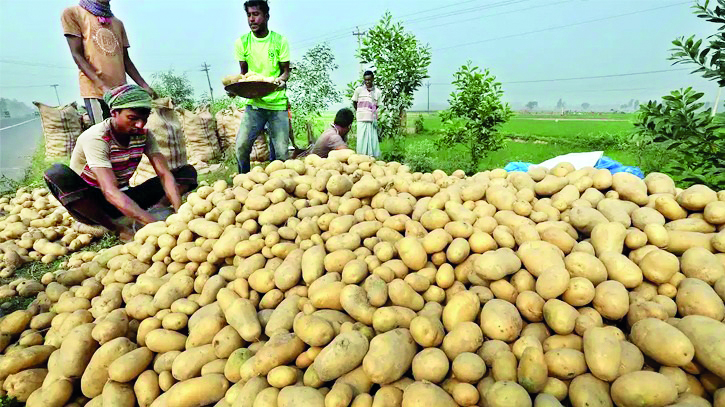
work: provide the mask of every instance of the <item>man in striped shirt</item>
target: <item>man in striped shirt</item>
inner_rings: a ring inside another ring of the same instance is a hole
[[[45,180],[51,192],[77,221],[90,225],[99,225],[117,232],[123,240],[132,238],[133,233],[127,228],[115,221],[124,215],[145,225],[158,220],[146,210],[166,197],[176,211],[181,204],[181,195],[196,187],[196,172],[192,166],[187,165],[171,171],[152,133],[144,127],[150,114],[152,105],[149,93],[136,85],[124,85],[107,92],[104,98],[111,111],[111,117],[93,126],[79,136],[71,157],[70,167],[55,163],[45,174]],[[143,155],[147,156],[158,176],[135,187],[129,187],[129,180],[134,173]]]

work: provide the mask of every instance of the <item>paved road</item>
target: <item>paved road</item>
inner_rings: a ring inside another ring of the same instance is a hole
[[[29,163],[35,149],[42,138],[42,130],[41,123],[39,118],[23,119],[6,119],[0,120],[0,175],[2,175],[16,180],[22,178],[25,168]]]

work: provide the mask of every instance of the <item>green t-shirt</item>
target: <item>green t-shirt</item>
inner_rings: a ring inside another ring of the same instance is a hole
[[[238,61],[246,61],[248,65],[249,71],[267,77],[278,77],[281,73],[279,66],[280,62],[289,62],[290,58],[289,45],[288,40],[284,36],[271,30],[265,38],[258,38],[250,32],[237,39],[235,43],[235,53]],[[261,108],[272,110],[287,110],[287,100],[286,91],[283,89],[274,92],[262,98],[250,100],[250,104]]]

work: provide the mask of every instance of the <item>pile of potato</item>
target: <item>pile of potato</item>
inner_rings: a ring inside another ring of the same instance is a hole
[[[630,174],[560,165],[549,171],[533,167],[528,173],[491,170],[467,178],[463,172],[411,173],[404,164],[379,162],[343,149],[324,159],[314,156],[266,165],[234,178],[232,187],[221,181],[191,193],[176,215],[141,228],[132,242],[96,253],[82,252],[58,272],[42,277],[43,290],[32,305],[0,320],[0,381],[6,394],[26,402],[28,406],[275,407],[622,406],[725,406],[725,194],[699,185],[680,191],[666,174],[650,174],[644,181]]]
[[[72,227],[74,220],[46,188],[39,188],[31,190],[19,188],[14,195],[0,197],[0,278],[6,278],[12,276],[17,268],[30,261],[41,261],[47,264],[53,262],[59,257],[81,249],[89,245],[94,238],[93,234],[76,232]]]

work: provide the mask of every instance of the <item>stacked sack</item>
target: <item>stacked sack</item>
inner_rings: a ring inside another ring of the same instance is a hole
[[[52,107],[39,102],[32,102],[39,109],[45,142],[45,155],[47,159],[51,159],[69,157],[73,150],[76,141],[82,130],[83,122],[82,115],[78,112],[76,102],[60,107]]]
[[[230,187],[222,180],[191,193],[176,215],[141,228],[130,243],[93,254],[78,254],[82,261],[42,278],[46,288],[29,308],[0,319],[0,378],[8,395],[27,401],[28,407],[76,405],[265,407],[398,406],[407,407],[502,406],[724,406],[725,397],[725,191],[716,192],[699,184],[681,191],[668,176],[654,173],[642,180],[632,175],[561,164],[549,171],[533,167],[528,173],[491,170],[468,177],[462,172],[411,173],[405,164],[378,162],[348,150],[299,160],[277,161],[235,177]]]
[[[200,107],[193,111],[183,109],[179,109],[179,113],[183,128],[183,133],[185,137],[187,153],[190,161],[195,167],[202,166],[207,166],[210,161],[219,158],[221,151],[220,144],[217,135],[217,125],[214,117],[207,107]]]
[[[219,141],[222,151],[226,151],[228,149],[234,149],[237,135],[244,112],[235,106],[231,106],[217,112],[215,117],[216,119]]]
[[[160,98],[153,101],[153,107],[146,126],[154,135],[162,153],[167,159],[170,170],[178,168],[187,164],[187,155],[183,128],[180,117],[176,111],[170,98]],[[141,184],[145,181],[156,176],[156,174],[148,158],[144,156],[138,166],[133,176],[130,181],[130,186],[136,186]]]

